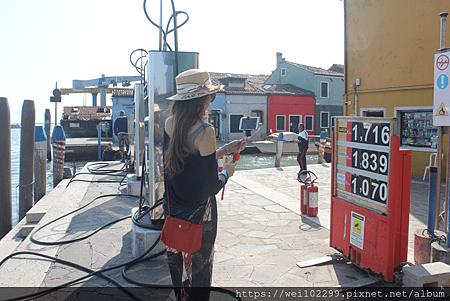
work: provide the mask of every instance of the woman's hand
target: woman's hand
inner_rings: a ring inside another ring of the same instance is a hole
[[[231,177],[232,177],[235,171],[236,167],[236,163],[226,163],[225,165],[224,163],[223,170],[225,170],[230,178]]]
[[[247,141],[245,138],[241,140],[235,140],[231,142],[226,145],[228,153],[239,152],[243,150],[244,150],[247,145]]]

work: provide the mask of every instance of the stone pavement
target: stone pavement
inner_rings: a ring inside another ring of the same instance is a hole
[[[296,181],[297,166],[255,170],[237,171],[226,186],[224,200],[220,200],[221,191],[218,195],[219,225],[213,274],[213,286],[222,287],[329,287],[346,284],[367,277],[368,273],[342,260],[300,269],[295,263],[338,253],[329,244],[330,204],[330,164],[310,164],[309,169],[318,175],[319,199],[319,215],[313,218],[300,214],[299,190],[300,184]],[[123,176],[82,174],[75,178],[94,182],[74,181],[64,190],[58,189],[45,197],[54,198],[53,205],[41,221],[40,225],[83,205],[101,195],[105,196],[75,214],[58,221],[36,234],[35,239],[47,241],[65,240],[80,237],[97,229],[107,223],[130,214],[132,208],[138,206],[137,198],[113,195],[126,193],[126,186],[118,184]],[[134,259],[131,250],[131,219],[125,219],[84,240],[56,246],[45,246],[33,244],[28,237],[22,242],[12,247],[11,242],[20,240],[20,236],[14,230],[0,242],[1,259],[13,251],[30,250],[71,261],[93,270],[114,266]],[[41,259],[32,255],[22,255],[8,261],[0,267],[0,287],[53,287],[86,275],[86,273],[67,266]],[[414,230],[426,228],[428,182],[414,177],[411,192],[411,205],[408,261],[413,262]],[[165,254],[151,261],[140,263],[127,272],[130,277],[141,282],[153,283],[157,285],[171,285]],[[80,287],[116,287],[111,283],[99,277],[90,277],[74,285]],[[104,273],[125,286],[135,286],[123,279],[121,268]],[[152,294],[152,300],[165,300],[173,298],[173,293],[160,290]],[[122,165],[116,161],[110,168],[117,169]],[[97,181],[117,181],[102,183]]]

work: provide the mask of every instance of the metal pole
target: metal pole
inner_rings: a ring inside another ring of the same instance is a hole
[[[437,173],[436,199],[435,225],[436,229],[439,229],[439,217],[441,205],[441,169],[442,147],[442,139],[444,132],[444,127],[440,126],[438,129],[438,147],[436,157],[436,163],[438,168]],[[441,17],[440,40],[440,49],[445,49],[445,23],[448,13],[443,12],[438,15]],[[446,199],[448,198],[448,163],[447,164],[446,185],[445,189]],[[445,230],[446,225],[444,225],[444,232]],[[448,157],[447,160],[448,161]]]
[[[445,47],[445,30],[446,18],[448,15],[449,14],[445,12],[441,12],[443,13],[440,13],[441,20],[440,35],[440,49],[444,49]]]
[[[98,161],[101,161],[101,125],[99,125],[97,126],[98,132]]]
[[[437,165],[437,178],[436,201],[435,224],[435,229],[439,229],[440,202],[440,194],[441,172],[441,162],[442,146],[443,130],[443,126],[438,126],[438,138],[437,161],[436,159]],[[449,13],[443,12],[440,15],[441,19],[440,34],[440,49],[445,49],[445,28],[446,18]],[[446,200],[448,197],[448,172],[446,175]],[[447,164],[450,164],[449,160]],[[447,167],[447,173],[449,168]],[[445,224],[444,228],[447,226]]]
[[[0,142],[1,140],[0,147],[0,197],[0,239],[6,235],[12,228],[12,204],[11,191],[11,133],[10,114],[10,110],[7,98],[0,97]]]
[[[47,162],[46,158],[47,152],[47,136],[42,126],[36,126],[35,129],[35,174],[34,197],[34,205],[46,194],[46,184]]]
[[[276,148],[275,165],[275,167],[280,167],[282,153],[283,147],[283,133],[279,133]]]
[[[106,100],[107,86],[105,87],[100,87],[100,106],[106,106]]]
[[[443,127],[439,125],[438,130],[437,151],[436,158],[437,170],[436,191],[435,215],[435,229],[439,229],[439,225],[440,197],[441,175],[441,163],[442,145]]]
[[[26,216],[26,212],[33,207],[33,193],[34,161],[35,124],[35,106],[33,100],[24,100],[22,110],[21,131],[20,154],[20,168],[19,191],[19,220],[22,220]]]
[[[163,32],[162,26],[163,18],[163,0],[160,0],[160,22],[159,27],[160,25],[159,36],[159,51],[162,51],[163,43],[163,36],[162,32]]]
[[[430,167],[429,182],[429,200],[428,217],[427,228],[429,232],[433,235],[435,230],[435,212],[436,206],[435,208],[436,198],[436,191],[431,187],[436,187],[437,177],[437,167],[432,166]]]
[[[47,109],[45,111],[45,131],[47,138],[47,160],[50,161],[51,161],[51,145],[50,141],[51,123],[51,116],[50,111],[51,110]]]
[[[447,222],[448,218],[447,216],[448,212],[447,207],[448,207],[449,189],[449,184],[450,164],[450,131],[450,127],[447,127],[447,137],[448,141],[447,148],[447,155],[446,176],[446,187],[445,191],[444,208],[445,213],[444,216],[444,232],[448,232]],[[450,239],[447,243],[450,247]]]

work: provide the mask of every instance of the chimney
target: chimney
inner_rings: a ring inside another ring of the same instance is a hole
[[[282,54],[281,52],[277,52],[276,54],[277,58],[277,68],[278,68],[280,63],[284,61],[283,56],[282,58]]]

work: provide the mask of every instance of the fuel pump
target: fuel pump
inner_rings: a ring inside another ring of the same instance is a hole
[[[318,178],[314,173],[310,171],[304,170],[299,173],[297,180],[302,183],[300,190],[301,202],[301,213],[304,214],[306,213],[308,216],[313,217],[317,216],[318,212],[318,187],[314,185]]]

